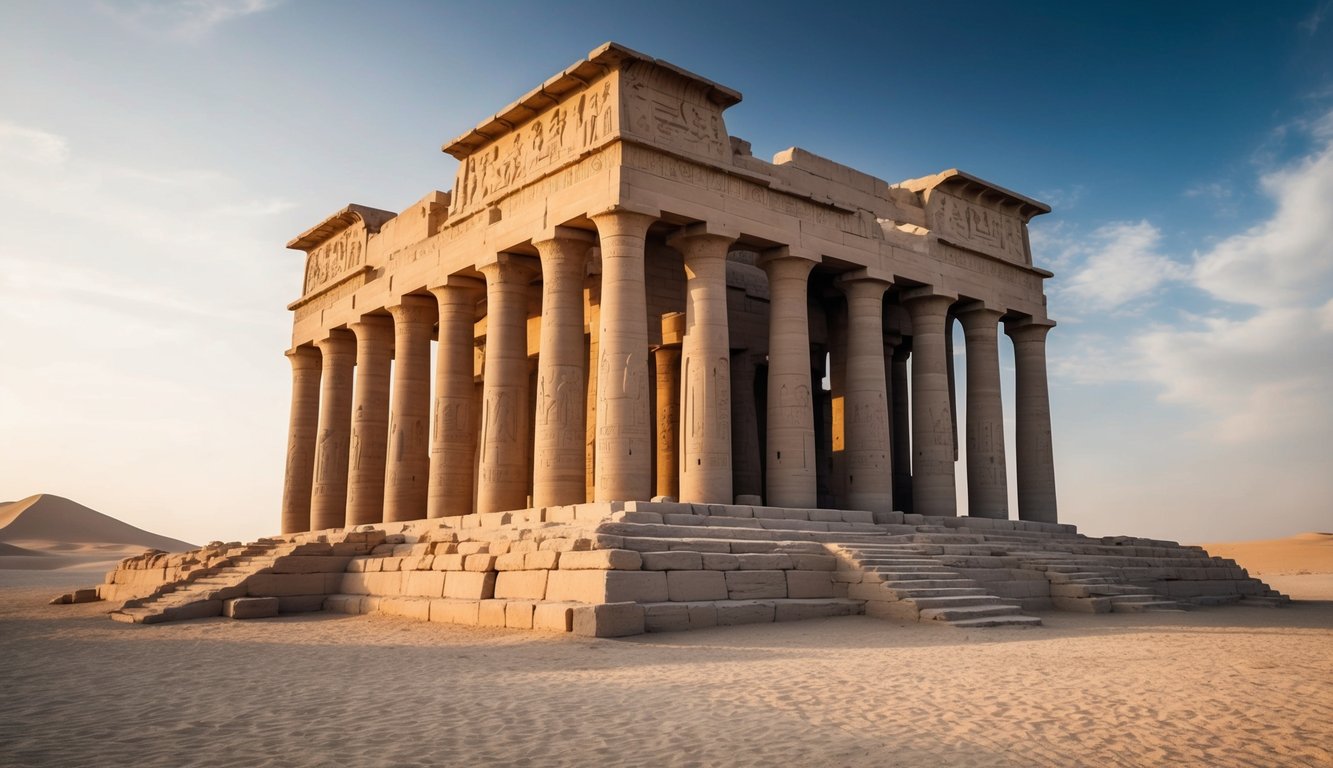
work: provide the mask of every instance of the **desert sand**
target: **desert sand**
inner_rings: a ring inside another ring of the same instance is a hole
[[[65,498],[51,494],[37,494],[15,502],[0,502],[0,570],[73,570],[108,571],[116,561],[152,548],[168,551],[181,551],[193,548],[191,544],[143,530]]]
[[[1213,555],[1232,559],[1274,588],[1296,599],[1333,599],[1333,533],[1307,532],[1289,538],[1249,541],[1202,544]]]
[[[148,626],[109,622],[110,604],[46,605],[53,594],[99,580],[100,573],[65,570],[0,570],[0,764],[7,766],[592,766],[1333,766],[1333,589],[1283,608],[1227,607],[1176,613],[1085,615],[1045,612],[1041,629],[969,629],[861,617],[746,626],[613,640],[413,622],[389,617],[312,614],[242,622],[222,618]],[[1276,569],[1299,561],[1281,555],[1325,540],[1307,537],[1264,545]],[[1294,568],[1333,575],[1333,561],[1317,558]]]

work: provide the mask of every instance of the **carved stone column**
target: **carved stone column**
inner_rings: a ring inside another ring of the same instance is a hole
[[[895,509],[909,513],[913,511],[912,488],[911,413],[908,365],[910,354],[910,341],[900,337],[889,364],[891,383],[892,414],[891,421],[893,441],[893,496]]]
[[[431,407],[430,398],[430,342],[436,314],[436,302],[432,297],[409,295],[402,297],[401,304],[388,308],[394,319],[395,355],[386,476],[384,522],[395,522],[425,518],[429,471],[428,432]]]
[[[945,339],[947,312],[955,297],[933,294],[930,288],[920,288],[903,293],[903,302],[911,316],[913,332],[912,347],[912,392],[913,504],[915,513],[936,516],[955,516],[957,512],[954,472],[953,422],[951,414]]]
[[[467,515],[472,512],[477,433],[474,378],[475,308],[479,296],[484,289],[484,281],[451,275],[443,286],[431,289],[438,303],[439,324],[433,412],[433,430],[427,498],[427,518]]]
[[[681,350],[685,324],[685,314],[672,312],[663,315],[661,322],[663,344],[655,349],[657,420],[656,463],[656,495],[678,499],[680,474],[678,449],[680,436],[679,425]]]
[[[816,505],[817,479],[809,333],[807,309],[807,281],[815,261],[793,255],[785,248],[766,254],[760,265],[768,275],[770,289],[769,362],[767,402],[766,503],[773,506],[792,507],[812,507]]]
[[[585,281],[584,296],[586,304],[587,334],[585,347],[587,379],[585,389],[585,499],[594,499],[596,484],[596,454],[598,375],[600,324],[600,249],[594,247],[590,252],[590,274]]]
[[[552,238],[533,241],[540,255],[542,278],[542,310],[537,382],[534,448],[533,507],[575,504],[586,501],[585,474],[585,385],[583,281],[588,251],[594,241],[592,234],[558,227]]]
[[[686,329],[682,347],[680,429],[680,502],[729,504],[734,502],[732,490],[730,348],[727,311],[726,264],[727,251],[735,237],[708,232],[702,225],[691,225],[671,239],[670,244],[683,254],[686,277]]]
[[[886,281],[862,278],[838,280],[847,298],[848,313],[844,395],[845,443],[843,466],[845,474],[846,506],[876,512],[892,511],[892,471],[890,455],[889,408],[885,377],[883,320],[883,296],[889,285]]]
[[[1045,349],[1046,335],[1055,322],[1030,321],[1006,323],[1005,331],[1013,341],[1016,373],[1016,391],[1015,395],[1017,471],[1019,518],[1023,520],[1058,523],[1051,431],[1051,423]]]
[[[613,210],[591,216],[599,231],[602,271],[597,365],[596,501],[651,499],[652,422],[649,414],[646,299],[644,261],[646,234],[655,217],[623,210]]]
[[[1008,499],[1003,417],[997,336],[1001,311],[987,308],[981,302],[973,302],[959,308],[957,315],[964,328],[966,349],[966,443],[969,516],[1002,519],[1008,519]]]
[[[390,368],[393,351],[394,332],[391,318],[384,316],[366,316],[350,326],[357,339],[357,357],[351,435],[346,526],[380,523],[383,517],[388,425],[389,418]]]
[[[300,346],[286,353],[292,365],[292,386],[288,449],[280,520],[282,533],[310,531],[311,517],[311,497],[320,401],[320,376],[321,356],[317,349],[309,346]]]
[[[356,341],[352,333],[345,330],[333,330],[327,338],[317,343],[322,358],[321,393],[311,505],[311,531],[342,527],[345,522],[348,458]]]
[[[523,509],[527,503],[527,482],[529,383],[527,351],[527,288],[536,273],[536,262],[526,257],[500,254],[495,261],[479,268],[487,280],[487,331],[485,353],[480,470],[477,505],[477,513]]]

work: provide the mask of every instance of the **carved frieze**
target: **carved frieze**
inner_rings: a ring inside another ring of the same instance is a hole
[[[330,284],[336,283],[365,266],[365,254],[367,239],[367,231],[363,224],[358,223],[343,230],[308,253],[302,296],[307,296]]]
[[[729,153],[729,139],[725,129],[720,106],[708,100],[705,90],[699,83],[687,80],[676,73],[644,62],[629,62],[620,72],[620,90],[626,117],[625,134],[630,137],[689,155],[701,155],[720,162],[726,161]]]
[[[959,246],[991,255],[1020,264],[1029,264],[1023,233],[1023,221],[1017,217],[968,201],[937,188],[931,192],[927,206],[928,225],[941,239]]]

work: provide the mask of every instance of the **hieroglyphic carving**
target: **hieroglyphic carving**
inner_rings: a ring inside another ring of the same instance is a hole
[[[980,274],[991,280],[1007,284],[1013,286],[1025,295],[1040,295],[1042,278],[1032,272],[1015,267],[945,244],[939,244],[931,249],[931,255],[937,261],[963,270]]]
[[[1019,219],[948,194],[940,189],[936,189],[931,192],[927,209],[930,226],[941,238],[960,245],[1023,264],[1028,262],[1023,236],[1023,224]]]
[[[674,72],[642,62],[629,62],[620,73],[620,86],[626,114],[625,133],[632,137],[687,154],[701,154],[720,161],[725,160],[729,151],[729,140],[724,127],[721,108],[708,100],[700,84],[686,80]]]
[[[342,231],[308,253],[302,296],[308,295],[327,285],[335,282],[363,266],[365,262],[365,253],[366,231],[364,225],[356,224]]]
[[[478,207],[540,174],[572,161],[616,131],[618,112],[614,107],[611,78],[605,78],[590,87],[570,96],[514,131],[475,151],[461,162],[456,179],[451,217]]]

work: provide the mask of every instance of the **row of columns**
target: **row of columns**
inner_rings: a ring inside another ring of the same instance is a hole
[[[384,316],[368,316],[288,355],[293,365],[292,415],[283,512],[284,532],[522,508],[528,504],[528,478],[534,507],[587,501],[589,465],[593,501],[648,499],[655,487],[688,502],[730,503],[733,499],[731,358],[727,314],[726,257],[735,237],[698,224],[681,230],[669,241],[683,256],[686,296],[682,341],[655,350],[660,424],[651,419],[644,258],[647,234],[655,216],[614,209],[591,217],[599,235],[559,227],[532,242],[539,258],[502,254],[480,266],[487,303],[485,369],[479,413],[474,413],[474,312],[483,282],[452,275],[429,296],[407,295]],[[852,274],[837,281],[847,298],[845,357],[839,372],[843,400],[845,492],[850,508],[888,510],[911,489],[913,511],[930,515],[955,515],[953,420],[946,339],[951,309],[963,322],[967,347],[967,437],[969,513],[1004,518],[1008,513],[996,328],[1002,313],[975,302],[955,307],[955,299],[922,287],[901,293],[911,320],[911,458],[891,449],[906,436],[908,398],[889,395],[907,391],[907,356],[882,332],[883,301],[889,282]],[[770,299],[764,492],[766,504],[809,508],[817,505],[816,394],[811,370],[807,286],[815,261],[779,247],[759,260],[769,279]],[[1044,350],[1045,324],[1005,325],[1016,346],[1019,504],[1023,519],[1056,519]],[[529,392],[526,288],[539,273],[542,279],[542,319],[535,394]],[[590,348],[584,348],[584,278],[588,249],[599,244],[602,270]],[[432,400],[428,345],[438,317],[439,345]],[[655,435],[659,477],[650,476]],[[474,456],[478,462],[475,504],[472,497]],[[596,415],[589,425],[585,387]],[[592,432],[592,458],[584,442]]]

